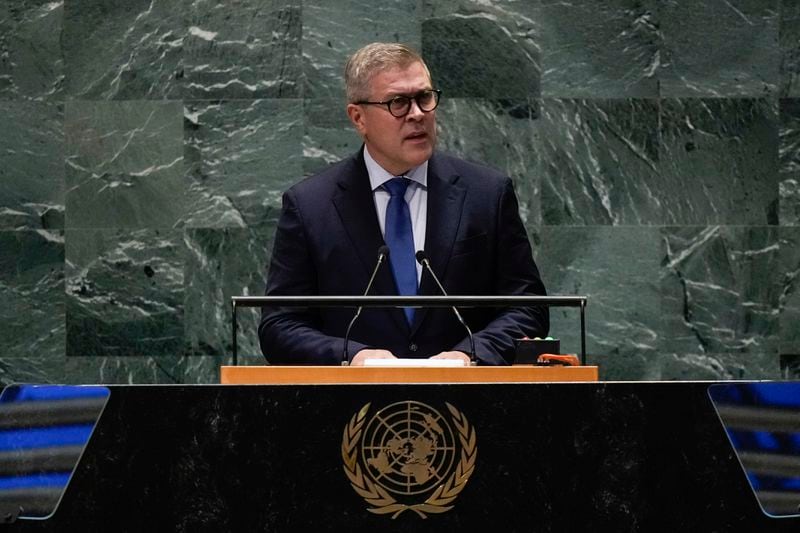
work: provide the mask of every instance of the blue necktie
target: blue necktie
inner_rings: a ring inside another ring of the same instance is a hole
[[[385,239],[390,251],[389,258],[399,295],[417,295],[417,276],[413,233],[409,208],[404,196],[410,182],[407,178],[397,177],[384,183],[384,187],[391,195],[387,208],[385,224]],[[403,308],[409,325],[413,323],[414,313],[414,308]]]

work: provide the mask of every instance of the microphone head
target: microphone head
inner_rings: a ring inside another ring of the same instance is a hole
[[[418,250],[415,255],[416,261],[420,263],[421,264],[428,259],[427,254],[422,250]]]
[[[388,246],[384,244],[378,248],[379,257],[388,257],[390,253],[390,249]]]

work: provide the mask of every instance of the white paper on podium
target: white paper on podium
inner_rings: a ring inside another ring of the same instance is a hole
[[[462,360],[456,359],[420,359],[406,358],[384,359],[375,358],[364,360],[364,366],[379,367],[462,367],[467,366]]]

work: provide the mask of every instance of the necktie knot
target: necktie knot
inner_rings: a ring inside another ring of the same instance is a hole
[[[397,177],[391,179],[384,183],[384,187],[389,193],[391,197],[398,197],[403,198],[408,187],[411,181],[404,177]]]

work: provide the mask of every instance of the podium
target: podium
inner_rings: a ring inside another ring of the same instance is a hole
[[[220,380],[221,384],[260,384],[264,385],[277,384],[355,384],[362,383],[382,384],[447,383],[533,383],[556,382],[585,382],[598,380],[598,366],[541,366],[515,365],[517,366],[413,367],[313,366],[221,366]]]
[[[55,515],[42,521],[21,521],[3,526],[8,531],[256,531],[303,532],[310,531],[395,532],[484,531],[500,527],[505,531],[642,531],[796,532],[800,526],[798,518],[771,519],[761,512],[707,393],[710,383],[677,382],[667,383],[551,382],[531,383],[195,385],[111,386],[109,400]]]

